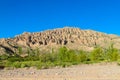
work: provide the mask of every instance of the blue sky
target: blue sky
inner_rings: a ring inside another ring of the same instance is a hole
[[[90,29],[100,31],[102,32],[115,34],[120,35],[119,26],[120,28],[120,0],[0,0],[0,38],[4,38],[13,37],[18,34],[20,34],[27,31],[28,32],[37,32],[50,29],[59,28],[66,26],[69,26],[78,27],[82,29]]]

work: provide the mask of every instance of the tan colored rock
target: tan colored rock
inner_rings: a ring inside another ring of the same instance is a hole
[[[41,32],[31,33],[25,32],[22,34],[10,39],[0,39],[0,52],[3,53],[4,53],[6,49],[3,47],[6,47],[10,49],[10,50],[14,52],[16,51],[18,47],[23,47],[25,49],[29,48],[34,49],[37,47],[38,49],[39,47],[41,51],[43,49],[50,50],[46,48],[50,47],[49,48],[51,49],[52,48],[57,48],[61,46],[65,46],[71,49],[78,49],[91,50],[96,46],[107,47],[111,44],[114,43],[114,47],[118,48],[119,50],[120,48],[120,37],[115,35],[109,35],[104,33],[98,32],[91,30],[82,30],[78,28],[74,28],[66,27],[64,28],[57,29],[51,30],[49,30]]]

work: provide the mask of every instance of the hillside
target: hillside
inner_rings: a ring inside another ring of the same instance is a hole
[[[14,38],[4,39],[0,39],[0,54],[4,54],[6,53],[13,54],[17,52],[18,48],[22,48],[24,52],[26,52],[28,48],[33,50],[37,48],[38,49],[42,51],[44,50],[45,51],[50,51],[51,49],[55,49],[55,50],[62,46],[65,46],[71,49],[81,50],[79,49],[81,49],[89,51],[94,49],[94,47],[99,46],[105,48],[109,47],[110,44],[114,44],[114,47],[120,49],[120,37],[115,35],[111,35],[104,33],[91,30],[82,30],[78,28],[74,28],[66,27],[64,28],[57,29],[51,30],[47,30],[42,32],[38,32],[32,33],[26,32],[20,35],[15,36]]]

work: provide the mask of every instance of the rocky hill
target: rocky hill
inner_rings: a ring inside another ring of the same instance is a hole
[[[0,39],[0,54],[4,54],[6,53],[13,54],[17,52],[18,48],[22,47],[21,48],[25,51],[29,48],[30,49],[36,49],[36,48],[42,51],[49,51],[54,48],[55,50],[62,46],[65,46],[71,49],[79,49],[77,50],[81,49],[90,51],[91,50],[95,48],[93,47],[99,46],[105,48],[109,46],[110,44],[114,44],[114,47],[120,49],[120,37],[115,35],[109,35],[104,33],[98,32],[91,30],[82,30],[78,28],[74,28],[67,27],[63,28],[51,30],[47,30],[42,32],[31,33],[25,32],[23,34],[19,35],[15,36],[17,37],[6,39]]]

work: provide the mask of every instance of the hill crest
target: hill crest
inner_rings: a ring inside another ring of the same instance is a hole
[[[98,46],[106,48],[107,47],[112,43],[113,43],[116,48],[120,49],[120,37],[115,35],[109,35],[105,33],[95,31],[91,30],[82,30],[78,28],[74,28],[66,27],[65,28],[61,28],[57,29],[43,31],[41,32],[37,32],[33,33],[25,32],[23,34],[15,36],[14,38],[4,39],[0,39],[0,53],[3,54],[7,52],[11,53],[15,53],[18,48],[21,47],[25,50],[28,48],[33,49],[39,48],[40,50],[44,50],[48,51],[52,49],[53,48],[57,49],[58,48],[62,46],[65,46],[71,49],[76,49],[80,50],[78,49],[88,50],[88,51],[93,49],[94,47]]]

